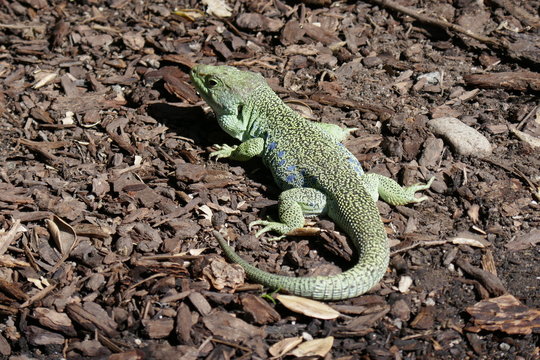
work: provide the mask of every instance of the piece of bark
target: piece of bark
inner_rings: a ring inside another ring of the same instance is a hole
[[[526,91],[540,91],[540,73],[527,71],[517,71],[513,72],[505,72],[481,74],[473,74],[465,75],[464,79],[467,84],[473,86],[477,86],[483,88],[502,88],[511,90]]]
[[[434,324],[434,313],[435,309],[434,306],[426,306],[421,308],[420,312],[419,312],[411,323],[411,327],[418,329],[425,330],[433,328]]]
[[[197,292],[192,292],[188,297],[193,305],[202,316],[207,315],[211,312],[212,308],[208,301],[206,299],[201,293]]]
[[[170,318],[163,318],[159,319],[146,319],[141,321],[144,326],[146,332],[150,338],[155,339],[161,339],[167,337],[172,331],[174,327],[174,320]]]
[[[348,322],[344,328],[340,329],[340,332],[344,332],[348,334],[360,335],[366,332],[369,333],[374,325],[380,320],[386,316],[386,315],[391,309],[390,305],[383,304],[385,305],[377,305],[372,307],[368,314],[360,316],[355,317],[349,322]]]
[[[11,347],[9,343],[6,339],[1,333],[0,336],[0,355],[4,356],[8,356],[11,355]]]
[[[276,322],[280,320],[281,318],[278,312],[273,308],[264,300],[261,297],[250,294],[241,297],[241,301],[245,311],[249,313],[253,318],[255,323],[263,325]]]
[[[240,13],[236,19],[236,23],[240,28],[247,29],[254,31],[258,31],[277,32],[284,26],[284,22],[280,19],[276,19],[265,16],[261,14],[255,13]]]
[[[262,338],[266,334],[264,329],[251,325],[244,321],[228,313],[221,311],[216,311],[203,318],[204,325],[211,331],[214,336],[219,336],[228,341],[239,342],[243,342],[253,338]]]
[[[540,243],[540,229],[532,229],[529,233],[525,234],[521,234],[517,235],[515,239],[505,244],[506,248],[511,251],[520,251],[532,248],[537,244]]]
[[[481,301],[472,306],[466,308],[466,310],[473,318],[474,326],[466,328],[467,331],[478,332],[481,330],[496,331],[501,331],[510,334],[515,334],[526,335],[535,332],[540,332],[540,310],[536,309],[531,309],[521,303],[513,295],[507,294],[502,296]]]
[[[532,14],[531,14],[521,7],[516,4],[510,0],[491,0],[488,2],[503,8],[524,24],[528,26],[539,28],[540,24],[540,20]]]
[[[58,20],[53,29],[52,33],[52,46],[53,48],[61,46],[66,38],[66,37],[70,30],[70,24],[62,20]]]
[[[34,309],[33,316],[38,319],[41,325],[50,329],[61,332],[69,336],[74,337],[77,333],[68,315],[64,313],[60,313],[48,308],[39,307]]]
[[[117,337],[119,334],[116,329],[110,326],[109,324],[99,317],[92,314],[84,309],[80,305],[76,304],[68,304],[66,307],[66,311],[69,317],[74,321],[80,325],[85,329],[89,331],[93,331],[100,330],[109,336],[113,337]]]
[[[39,120],[45,123],[50,124],[55,124],[55,121],[47,111],[40,108],[36,106],[30,110],[30,114],[34,119]]]
[[[182,344],[189,345],[193,343],[191,337],[192,321],[192,317],[191,312],[188,306],[183,301],[179,306],[177,311],[176,324],[176,332],[178,340]]]
[[[69,97],[75,98],[81,95],[79,90],[75,84],[75,83],[68,74],[64,74],[61,78],[61,84],[65,94]]]
[[[18,283],[11,282],[1,279],[0,280],[0,291],[6,294],[8,294],[15,298],[19,300],[26,300],[28,299],[28,295],[22,290],[21,291],[20,284]]]
[[[147,356],[142,349],[135,349],[135,350],[131,350],[119,353],[116,353],[111,355],[106,359],[109,360],[143,360],[147,358]]]
[[[62,345],[65,340],[64,336],[60,335],[60,334],[49,331],[36,326],[29,325],[26,330],[29,343],[34,346],[53,345]]]

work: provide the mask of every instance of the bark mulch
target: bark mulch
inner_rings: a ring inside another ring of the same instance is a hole
[[[1,0],[0,5],[0,359],[264,359],[268,358],[383,359],[530,359],[540,358],[540,212],[539,1],[281,1],[251,1]],[[267,271],[294,276],[333,275],[357,261],[346,236],[325,218],[308,219],[312,229],[276,243],[257,238],[246,227],[251,221],[276,215],[277,187],[259,159],[243,163],[208,160],[213,143],[235,143],[220,128],[189,82],[189,69],[196,63],[227,64],[262,73],[285,101],[308,118],[357,128],[346,144],[369,172],[382,173],[408,185],[436,176],[427,201],[417,205],[393,207],[378,203],[392,246],[391,264],[383,281],[369,292],[355,299],[328,303],[332,310],[301,302],[295,306],[289,298],[271,294],[246,280],[242,271],[224,259],[211,231],[219,230],[248,261]],[[455,129],[436,129],[432,119],[447,118],[480,140],[471,142],[472,151],[460,147],[468,141]]]

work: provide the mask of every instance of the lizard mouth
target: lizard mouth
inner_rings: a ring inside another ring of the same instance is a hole
[[[198,66],[195,67],[191,69],[190,76],[191,80],[195,87],[198,93],[200,93],[202,90],[202,83],[201,76],[205,76],[201,72],[197,71]]]
[[[199,96],[203,98],[203,100],[207,101],[207,102],[212,100],[207,89],[205,88],[203,79],[206,75],[204,72],[198,71],[199,66],[196,66],[191,70],[190,75],[191,81],[194,86],[196,91]]]

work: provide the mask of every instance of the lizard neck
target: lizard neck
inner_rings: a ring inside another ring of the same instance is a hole
[[[231,136],[239,140],[244,141],[257,137],[262,137],[268,130],[268,121],[271,117],[271,113],[265,110],[269,107],[263,105],[269,102],[275,103],[276,101],[281,101],[268,86],[261,86],[253,91],[247,99],[228,112],[220,114],[216,117],[221,128]],[[273,96],[277,99],[272,99]]]

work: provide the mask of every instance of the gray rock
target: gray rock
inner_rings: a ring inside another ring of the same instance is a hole
[[[454,151],[461,155],[481,157],[489,156],[492,152],[492,147],[487,138],[477,131],[455,118],[451,117],[441,117],[427,122],[428,128],[436,135],[440,136],[450,144]]]

